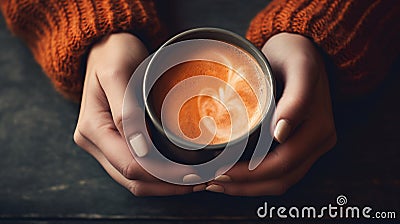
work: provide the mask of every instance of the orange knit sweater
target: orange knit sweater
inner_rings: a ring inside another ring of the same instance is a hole
[[[374,88],[384,77],[400,50],[400,4],[395,0],[274,0],[254,18],[247,33],[247,38],[254,43],[257,47],[261,47],[272,35],[281,32],[299,33],[312,39],[327,54],[337,67],[339,71],[335,75],[338,81],[338,88],[341,93],[348,94],[361,94]],[[71,99],[79,99],[82,89],[85,54],[92,44],[100,38],[108,34],[123,31],[133,33],[149,44],[155,46],[162,38],[162,30],[152,0],[111,0],[107,1],[81,0],[64,1],[60,0],[0,0],[0,6],[9,28],[17,35],[24,39],[32,51],[35,58],[60,92]]]
[[[112,0],[108,1],[98,0],[0,0],[1,9],[8,25],[12,32],[26,41],[35,58],[54,85],[58,91],[68,98],[76,101],[80,100],[83,84],[83,76],[85,68],[85,55],[92,44],[108,34],[119,32],[131,32],[138,36],[149,45],[156,45],[161,41],[162,30],[152,1],[144,0]]]
[[[378,85],[388,72],[395,59],[399,56],[400,44],[400,3],[396,0],[274,0],[253,19],[246,36],[257,46],[261,47],[272,35],[281,32],[299,33],[312,39],[330,58],[339,70],[334,74],[337,82],[337,89],[342,97],[359,95],[369,91]]]

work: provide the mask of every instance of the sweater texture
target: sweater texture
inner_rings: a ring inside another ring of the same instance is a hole
[[[108,1],[90,0],[1,0],[0,5],[7,24],[13,33],[23,39],[32,51],[36,61],[40,64],[46,75],[50,78],[56,89],[68,98],[76,101],[80,99],[83,86],[83,77],[86,61],[86,55],[92,44],[111,33],[124,32],[133,33],[149,46],[154,46],[160,43],[163,33],[153,2],[146,0],[114,0]]]
[[[337,71],[334,75],[337,82],[337,88],[341,95],[359,95],[369,91],[377,86],[384,78],[397,56],[400,49],[400,5],[394,0],[274,0],[258,13],[251,22],[246,37],[260,49],[271,36],[281,32],[287,32],[300,34],[310,38],[323,50],[336,67]],[[82,90],[85,65],[85,56],[89,50],[91,45],[103,37],[112,33],[121,32],[131,32],[143,40],[148,47],[155,47],[164,39],[164,33],[152,0],[111,0],[107,1],[85,0],[1,0],[0,6],[7,23],[12,32],[26,41],[34,56],[58,91],[70,99],[79,100]]]
[[[400,4],[394,0],[275,0],[259,13],[252,21],[246,37],[259,48],[272,36],[281,32],[297,33],[310,38],[321,48],[337,68],[334,77],[338,93],[343,97],[356,96],[363,94],[372,90],[381,82],[389,71],[400,50]]]

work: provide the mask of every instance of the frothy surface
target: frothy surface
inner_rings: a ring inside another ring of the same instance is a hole
[[[248,81],[247,76],[256,81],[254,77],[259,74],[240,74],[236,71],[220,63],[203,60],[196,60],[186,62],[176,65],[165,72],[156,82],[152,89],[150,97],[160,118],[162,105],[167,113],[163,125],[175,134],[190,141],[201,144],[217,144],[224,143],[241,136],[247,132],[259,122],[262,116],[262,111],[258,95],[266,92],[266,86],[256,82],[251,85]],[[178,85],[186,85],[177,91],[172,102],[162,104],[168,93]],[[184,92],[189,90],[194,91],[191,98],[185,99],[182,105],[173,104],[173,101],[180,101],[176,98],[183,97],[187,97]],[[196,77],[201,77],[191,82],[181,82]]]

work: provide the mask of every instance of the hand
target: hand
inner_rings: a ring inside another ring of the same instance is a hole
[[[179,186],[160,181],[145,171],[136,161],[130,151],[126,143],[122,126],[122,108],[125,89],[135,69],[148,54],[146,49],[140,40],[131,34],[125,33],[112,34],[93,46],[89,54],[79,117],[74,135],[74,139],[77,144],[93,156],[103,167],[108,172],[111,177],[134,194],[138,196],[151,195],[160,195],[183,194],[191,192],[193,187],[187,186]],[[135,150],[143,151],[146,146],[145,136],[141,134],[139,136]],[[131,116],[140,118],[143,114],[138,106],[132,109]],[[145,133],[143,126],[137,126],[138,133]]]
[[[250,196],[283,194],[291,186],[300,180],[320,156],[332,148],[336,142],[336,134],[332,111],[328,80],[323,61],[319,53],[311,41],[305,37],[296,34],[282,33],[274,36],[266,42],[262,50],[269,60],[275,76],[284,86],[282,96],[278,102],[273,123],[274,137],[280,143],[274,150],[270,152],[261,164],[253,171],[248,171],[248,162],[241,162],[237,164],[223,176],[218,177],[208,185],[207,190],[226,193],[232,195],[243,195]]]

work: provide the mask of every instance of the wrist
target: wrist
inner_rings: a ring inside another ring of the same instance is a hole
[[[147,56],[148,52],[141,40],[132,34],[128,33],[115,33],[107,36],[93,46],[90,51],[87,62],[87,72],[96,70],[95,71],[98,75],[105,73],[126,73],[131,75],[136,68]]]

